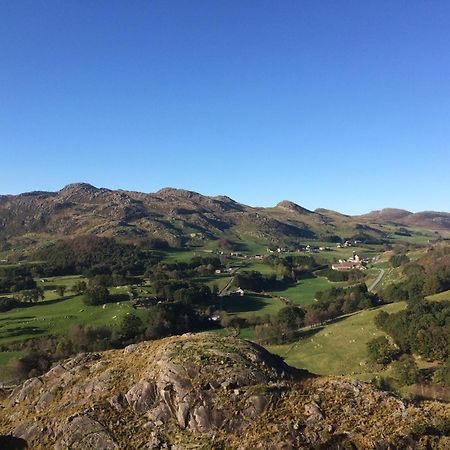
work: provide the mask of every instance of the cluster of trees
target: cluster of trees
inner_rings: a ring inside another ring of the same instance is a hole
[[[412,301],[423,298],[425,296],[443,292],[450,289],[450,261],[443,261],[432,266],[424,266],[416,262],[410,262],[403,266],[403,273],[406,278],[402,282],[390,285],[382,291],[382,296],[388,301],[397,301],[412,300]]]
[[[240,249],[240,245],[239,244],[234,242],[229,239],[225,238],[222,238],[217,241],[217,247],[223,250],[234,251],[236,251]]]
[[[326,291],[317,292],[315,296],[317,301],[309,307],[305,318],[308,325],[325,322],[341,315],[351,313],[360,310],[377,306],[382,303],[377,294],[369,292],[365,283],[353,285],[349,287],[333,287]]]
[[[222,264],[219,258],[212,256],[205,257],[195,256],[189,262],[159,263],[147,270],[145,274],[146,277],[153,281],[168,280],[172,279],[181,280],[201,276],[207,276],[213,274],[215,270],[221,268]]]
[[[391,336],[402,353],[414,353],[428,359],[444,361],[449,356],[450,346],[450,301],[436,302],[423,301],[409,302],[406,309],[397,313],[389,314],[383,311],[376,316],[375,322],[377,326]]]
[[[18,300],[14,298],[6,297],[0,297],[0,312],[5,312],[17,307],[21,306],[21,302]]]
[[[257,271],[251,270],[253,271],[243,271],[236,273],[235,278],[235,284],[241,288],[247,290],[255,292],[260,292],[264,291],[269,290],[275,286],[276,282],[276,274],[264,275]]]
[[[441,361],[443,365],[435,372],[434,380],[450,386],[450,323],[448,319],[450,315],[450,302],[430,302],[422,299],[408,302],[408,306],[405,310],[395,313],[389,314],[383,311],[378,314],[375,319],[375,324],[389,335],[390,339],[383,337],[378,337],[368,343],[368,354],[372,362],[383,365],[393,364],[397,379],[402,384],[412,384],[420,380],[420,372],[414,359],[413,354],[419,355],[425,359]]]
[[[394,233],[394,234],[402,236],[411,236],[411,234],[408,230],[408,229],[403,227],[399,227]]]
[[[34,303],[38,301],[39,299],[43,300],[45,298],[44,289],[41,287],[37,287],[33,289],[19,291],[18,293],[14,294],[14,298],[24,303]]]
[[[166,250],[170,249],[170,245],[169,244],[166,240],[159,238],[154,237],[156,238],[152,238],[142,241],[141,246],[143,248],[148,248],[154,250]]]
[[[406,255],[404,254],[400,254],[396,255],[390,256],[389,263],[392,266],[390,267],[396,268],[401,266],[410,262],[410,258]]]
[[[121,243],[112,238],[92,236],[82,236],[71,239],[58,241],[40,249],[34,255],[34,259],[45,261],[45,263],[37,266],[35,270],[36,276],[54,276],[74,274],[81,274],[88,276],[99,274],[116,274],[127,276],[142,274],[148,266],[155,264],[160,260],[160,256],[145,248],[135,246],[131,244]]]
[[[444,364],[435,371],[434,376],[434,381],[438,383],[442,384],[446,386],[450,386],[450,358],[447,358]]]
[[[315,258],[309,255],[290,255],[281,257],[277,255],[271,254],[267,259],[268,264],[272,266],[283,278],[283,280],[290,282],[294,282],[298,280],[307,273],[310,273],[322,266]]]
[[[122,324],[120,338],[122,342],[138,341],[144,339],[159,339],[171,335],[199,331],[203,330],[211,326],[209,319],[205,316],[197,312],[191,305],[180,303],[162,303],[151,307],[141,321],[142,325],[137,327],[133,325],[129,327],[129,333],[126,332],[127,326],[130,316],[127,316]]]
[[[0,297],[0,312],[5,312],[18,307],[24,306],[24,304],[37,302],[40,299],[44,299],[44,291],[42,287],[38,287],[33,289],[23,290],[15,293],[13,298],[9,297]]]
[[[258,342],[264,344],[281,344],[291,342],[297,338],[299,328],[303,327],[305,323],[305,317],[306,313],[304,309],[291,305],[283,308],[273,317],[268,321],[266,323],[258,324],[254,327],[254,339]]]
[[[212,291],[209,286],[201,284],[196,284],[190,281],[182,280],[160,280],[154,282],[153,287],[156,296],[166,302],[178,302],[190,305],[205,306],[212,305],[216,301],[218,290],[216,286]]]
[[[101,305],[105,304],[109,302],[111,298],[108,288],[102,285],[96,284],[90,284],[84,291],[83,301],[87,305]]]
[[[238,316],[230,316],[225,312],[221,312],[220,325],[225,328],[239,329],[245,327],[253,327],[253,335],[256,342],[263,344],[281,344],[293,341],[298,338],[299,333],[299,329],[305,325],[305,310],[296,306],[288,305],[280,310],[274,317],[267,314],[263,316],[251,316],[247,318],[243,318]]]
[[[365,278],[364,274],[361,270],[355,269],[350,270],[346,271],[342,271],[334,270],[330,268],[326,268],[318,271],[315,274],[318,276],[322,276],[326,277],[329,281],[336,282],[340,282],[347,281],[351,283],[354,282],[360,281]]]
[[[12,293],[23,290],[32,289],[36,288],[36,283],[34,279],[31,271],[29,267],[24,266],[8,267],[0,267],[0,293]]]
[[[372,340],[367,343],[367,348],[369,359],[374,363],[379,364],[384,366],[389,364],[396,359],[397,359],[401,352],[398,347],[385,336],[381,336]]]

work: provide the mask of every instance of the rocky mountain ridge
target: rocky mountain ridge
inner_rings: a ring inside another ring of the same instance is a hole
[[[146,193],[100,188],[84,183],[75,183],[67,186],[57,192],[33,192],[16,195],[0,195],[0,239],[15,239],[23,237],[61,237],[85,234],[122,237],[128,239],[139,239],[151,237],[163,238],[172,243],[195,239],[215,239],[226,234],[230,237],[248,236],[268,241],[304,239],[326,239],[362,236],[378,239],[386,236],[381,223],[390,223],[450,231],[450,214],[433,212],[411,213],[399,210],[383,210],[360,216],[350,216],[323,209],[310,211],[290,201],[283,201],[272,208],[258,208],[241,204],[225,196],[208,197],[191,191],[169,188],[162,189],[155,193]]]
[[[29,379],[11,391],[3,391],[0,401],[0,442],[8,440],[37,450],[50,448],[82,450],[93,449],[227,449],[330,449],[353,448],[364,449],[449,448],[450,438],[426,433],[418,437],[416,430],[425,424],[432,427],[449,417],[448,405],[428,401],[419,406],[408,404],[389,394],[373,389],[370,385],[346,378],[332,377],[316,377],[288,366],[280,359],[253,343],[212,333],[202,333],[179,336],[131,345],[124,349],[91,354],[82,354],[61,363],[41,377]]]

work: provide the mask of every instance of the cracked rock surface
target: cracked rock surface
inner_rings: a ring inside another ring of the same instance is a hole
[[[0,402],[0,435],[23,440],[33,449],[187,449],[191,448],[216,449],[378,448],[382,449],[419,448],[450,448],[449,437],[432,435],[416,438],[412,430],[420,423],[440,423],[448,417],[448,406],[429,401],[419,406],[407,404],[392,395],[376,390],[368,384],[346,378],[316,377],[288,366],[280,359],[253,343],[211,333],[191,334],[135,344],[124,349],[81,355],[60,363],[43,376],[30,379],[3,396]]]

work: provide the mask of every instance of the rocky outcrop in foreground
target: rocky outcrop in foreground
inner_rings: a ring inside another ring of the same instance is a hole
[[[292,368],[257,345],[239,339],[205,333],[194,335],[186,335],[133,345],[121,350],[79,355],[56,366],[42,377],[29,379],[10,392],[4,392],[0,406],[0,448],[63,449],[236,449],[258,448],[269,449],[414,448],[450,448],[450,439],[431,430],[442,429],[449,412],[445,405],[430,402],[417,406],[409,405],[389,394],[375,390],[369,385],[345,378],[319,378]]]

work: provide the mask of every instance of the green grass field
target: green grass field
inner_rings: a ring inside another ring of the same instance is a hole
[[[273,315],[286,305],[278,299],[274,298],[259,296],[255,294],[251,295],[246,295],[239,297],[241,296],[232,297],[224,297],[222,305],[223,309],[232,315],[237,315],[244,318],[251,316],[261,316],[266,314]]]
[[[18,358],[22,356],[24,354],[21,352],[0,352],[0,368],[8,363],[10,359],[14,358]],[[0,381],[2,380],[2,376],[0,374]],[[1,370],[0,372],[1,374]]]
[[[450,301],[450,290],[448,290],[437,294],[431,295],[426,297],[426,299],[433,301],[443,301],[445,300]]]
[[[45,300],[53,300],[59,298],[59,296],[55,290],[56,286],[66,286],[66,291],[65,296],[72,294],[70,290],[76,282],[81,281],[87,281],[87,279],[79,275],[72,275],[68,276],[50,277],[42,279],[36,279],[37,285],[43,288],[45,296]]]
[[[244,270],[253,271],[257,271],[265,275],[270,275],[268,274],[276,273],[275,272],[271,266],[262,262],[258,261],[246,261],[242,263],[243,269]]]
[[[346,282],[330,282],[326,277],[315,277],[311,278],[306,278],[302,279],[294,286],[288,287],[287,289],[276,291],[270,291],[271,294],[286,298],[292,301],[296,305],[304,305],[313,303],[316,292],[326,290],[334,286],[336,287],[346,285]]]
[[[204,257],[213,255],[212,253],[203,249],[199,248],[197,249],[175,250],[169,250],[162,252],[164,256],[163,261],[168,263],[179,262],[189,262],[193,257],[198,256]]]
[[[45,335],[65,335],[70,328],[75,325],[113,325],[119,323],[122,317],[131,312],[139,314],[139,310],[135,311],[132,307],[130,301],[122,301],[107,304],[104,308],[100,306],[88,306],[83,303],[81,296],[75,296],[57,300],[39,302],[28,307],[15,309],[5,313],[0,313],[0,345]]]
[[[377,329],[373,321],[374,317],[382,310],[392,313],[402,310],[405,306],[404,301],[369,310],[365,310],[341,319],[320,328],[308,330],[309,335],[294,344],[274,346],[268,346],[269,351],[283,356],[288,364],[299,368],[303,368],[315,373],[323,375],[343,375],[354,374],[366,379],[373,375],[370,367],[367,363],[367,353],[366,346],[367,342],[385,333]]]
[[[215,275],[208,277],[202,277],[197,279],[198,282],[201,283],[208,285],[211,289],[215,285],[217,285],[219,289],[220,290],[224,288],[228,283],[231,279],[233,277],[227,276],[225,273],[224,275],[220,274],[221,275]]]

